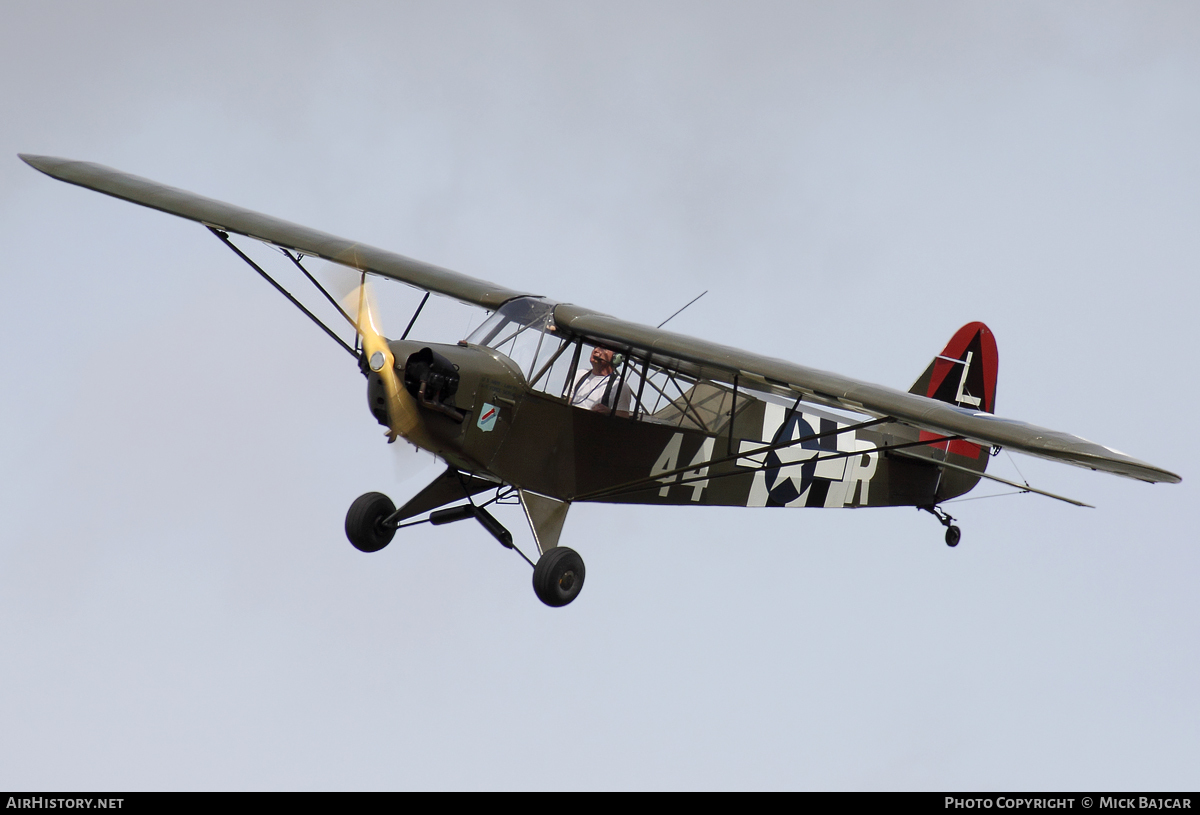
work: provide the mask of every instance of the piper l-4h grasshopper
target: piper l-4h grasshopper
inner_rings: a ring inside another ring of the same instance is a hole
[[[990,456],[1002,448],[1146,481],[1179,483],[1179,476],[1082,438],[994,416],[998,350],[990,329],[976,321],[960,328],[907,393],[621,320],[581,307],[510,289],[94,164],[23,154],[21,159],[50,177],[201,223],[353,354],[366,378],[369,408],[391,442],[400,437],[444,459],[448,470],[398,509],[383,493],[367,493],[352,503],[345,522],[349,541],[364,553],[382,550],[400,528],[417,523],[443,524],[473,518],[509,549],[514,539],[486,507],[515,493],[528,517],[539,554],[533,573],[534,592],[550,607],[570,604],[583,587],[585,571],[581,556],[558,542],[572,502],[798,507],[916,506],[931,513],[946,527],[945,543],[956,546],[961,534],[941,505],[988,479],[1081,505],[1076,501],[985,473]],[[231,242],[230,234],[257,239],[280,249],[323,294],[355,331],[351,346]],[[421,343],[407,337],[431,292],[491,311],[482,326],[455,345]],[[427,293],[399,340],[381,335],[366,281],[367,274],[395,279]],[[342,305],[302,265],[307,256],[325,259],[361,272],[360,286]]]

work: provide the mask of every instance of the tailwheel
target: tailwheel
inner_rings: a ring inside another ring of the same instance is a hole
[[[555,547],[543,554],[535,566],[533,577],[533,588],[538,598],[548,606],[559,607],[567,605],[577,597],[583,586],[585,575],[585,567],[582,559],[578,553],[568,547]]]
[[[961,539],[961,532],[960,528],[952,523],[955,519],[938,506],[934,505],[928,505],[924,506],[919,506],[918,509],[929,512],[935,516],[942,525],[946,527],[945,540],[946,544],[950,547],[956,547]]]
[[[358,549],[363,552],[376,552],[387,546],[395,535],[396,527],[383,522],[395,512],[395,506],[388,496],[373,491],[358,497],[351,505],[346,515],[345,528],[347,538]]]

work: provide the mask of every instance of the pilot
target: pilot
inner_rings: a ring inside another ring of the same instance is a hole
[[[631,415],[630,406],[632,396],[630,386],[623,381],[619,383],[619,398],[617,393],[618,387],[618,375],[614,367],[614,351],[597,345],[593,350],[590,357],[591,368],[581,368],[576,377],[571,393],[570,404],[574,406],[600,413],[609,414],[615,406],[617,417],[627,417]]]

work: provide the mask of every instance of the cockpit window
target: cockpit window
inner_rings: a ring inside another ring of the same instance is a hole
[[[596,346],[580,337],[567,338],[554,326],[554,303],[535,297],[519,297],[504,304],[467,338],[467,343],[491,347],[516,362],[531,387],[582,409],[594,409],[596,404],[607,404],[614,408],[615,417],[699,429],[711,434],[725,431],[735,408],[738,414],[756,400],[748,395],[736,396],[729,384],[709,380],[654,361],[635,349],[607,349],[609,365],[600,367],[593,358]]]
[[[467,338],[467,342],[492,348],[506,355],[518,365],[528,380],[532,381],[546,362],[556,355],[565,342],[555,329],[553,321],[553,303],[538,298],[522,297],[510,301],[504,304]]]

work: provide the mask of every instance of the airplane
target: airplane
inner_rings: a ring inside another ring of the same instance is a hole
[[[200,223],[349,352],[366,378],[368,407],[391,443],[400,438],[444,460],[448,469],[399,508],[384,493],[368,492],[352,502],[344,522],[348,540],[361,552],[379,552],[403,528],[420,523],[440,525],[473,518],[502,544],[530,562],[535,595],[549,607],[567,606],[579,595],[587,572],[580,554],[558,543],[570,505],[577,502],[764,507],[919,507],[945,526],[945,543],[957,546],[962,534],[942,505],[988,480],[1086,507],[1084,503],[985,472],[990,458],[1004,449],[1153,483],[1180,483],[1180,476],[1097,443],[995,415],[998,347],[988,326],[974,321],[959,328],[907,392],[665,331],[495,284],[92,163],[22,154],[21,160],[52,178]],[[261,241],[282,251],[354,330],[351,345],[234,244],[231,234]],[[432,292],[491,312],[469,336],[453,345],[418,342],[408,337]],[[369,275],[397,280],[426,293],[399,339],[385,338],[367,281]],[[487,507],[516,499],[524,509],[539,554],[535,564]],[[357,271],[360,285],[340,302],[303,265],[306,258],[320,258]]]

